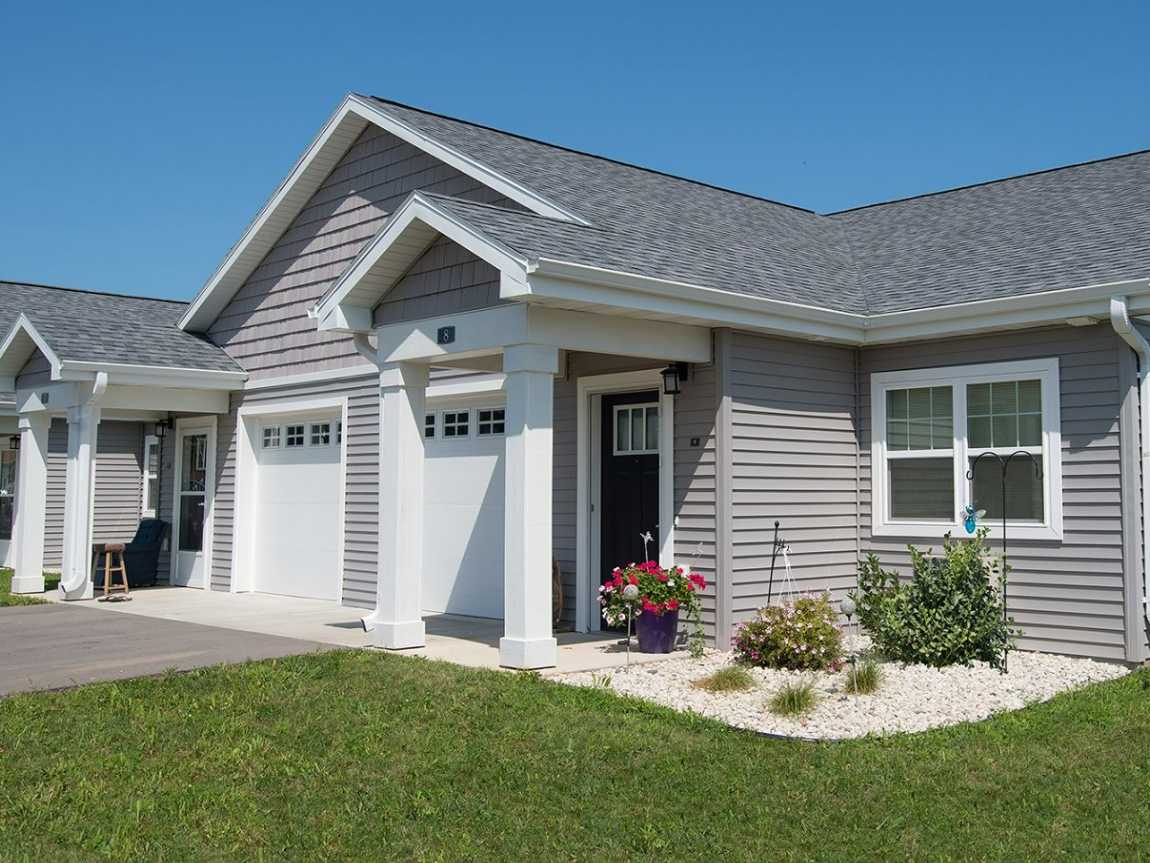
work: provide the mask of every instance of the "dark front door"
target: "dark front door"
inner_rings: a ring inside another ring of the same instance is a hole
[[[659,397],[656,391],[602,396],[601,476],[600,515],[601,522],[600,543],[600,583],[607,581],[614,567],[645,561],[642,535],[648,531],[652,538],[647,551],[649,558],[658,558],[659,470]]]

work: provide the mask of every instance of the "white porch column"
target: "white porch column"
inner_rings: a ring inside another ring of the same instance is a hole
[[[416,648],[424,645],[425,635],[421,603],[423,532],[424,445],[423,432],[428,366],[409,363],[400,363],[380,368],[381,412],[379,508],[379,545],[376,610],[363,621],[366,628],[373,633],[375,644],[388,649]]]
[[[553,409],[554,377],[558,370],[558,352],[555,348],[536,345],[513,345],[504,349],[506,407],[505,472],[505,634],[500,643],[500,665],[525,669],[555,666],[557,659],[557,642],[553,636],[551,583],[552,561]]]
[[[17,485],[15,529],[13,533],[15,544],[15,572],[11,587],[12,593],[42,593],[45,588],[43,575],[48,443],[50,417],[44,411],[19,416],[20,449]]]
[[[68,439],[62,573],[59,589],[61,597],[70,600],[91,598],[93,594],[90,571],[93,491],[98,430],[101,412],[99,406],[89,403],[68,409]]]

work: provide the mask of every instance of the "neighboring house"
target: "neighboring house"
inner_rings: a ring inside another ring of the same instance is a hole
[[[998,476],[989,464],[968,483],[970,457],[986,450],[1032,452],[1043,470],[1020,464],[1010,478],[1011,612],[1024,629],[1023,647],[1131,661],[1146,659],[1144,463],[1150,353],[1136,316],[1150,314],[1150,153],[1140,153],[825,216],[369,97],[349,95],[189,306],[17,285],[1,285],[0,391],[13,392],[22,430],[14,559],[17,590],[41,590],[40,567],[60,562],[67,596],[87,597],[90,541],[127,535],[139,509],[152,506],[174,524],[169,581],[196,587],[309,596],[373,610],[365,621],[384,648],[422,645],[425,611],[504,618],[501,662],[517,668],[554,665],[551,561],[561,568],[566,627],[598,629],[597,585],[612,565],[642,556],[641,532],[653,533],[652,554],[693,567],[708,578],[703,622],[719,644],[765,600],[776,521],[798,588],[842,592],[854,584],[856,559],[870,551],[905,569],[907,542],[938,548],[944,533],[963,534],[963,507],[974,505],[997,537]]]

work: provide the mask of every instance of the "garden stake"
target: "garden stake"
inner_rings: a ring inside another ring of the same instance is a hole
[[[1007,582],[1007,562],[1008,558],[1007,537],[1007,473],[1010,462],[1017,456],[1027,456],[1035,467],[1035,476],[1041,480],[1041,463],[1031,452],[1018,450],[1004,458],[994,451],[986,451],[975,457],[966,475],[967,480],[973,483],[975,469],[980,460],[986,457],[992,457],[997,460],[1001,468],[1002,540],[1003,549],[1002,558],[1002,609],[1004,627],[1007,622],[1007,598],[1006,594]],[[1003,650],[1003,658],[1001,672],[1004,676],[1007,672],[1009,645],[1005,644]]]
[[[626,661],[626,666],[629,670],[630,661],[631,644],[632,632],[631,634],[634,611],[634,603],[639,594],[639,588],[633,584],[627,584],[623,590],[623,597],[631,605],[627,617]]]
[[[780,523],[777,519],[774,523],[774,532],[768,589],[767,605],[770,606],[773,589],[773,583],[776,561],[778,553],[781,549],[785,547],[785,543],[780,540],[778,535]]]

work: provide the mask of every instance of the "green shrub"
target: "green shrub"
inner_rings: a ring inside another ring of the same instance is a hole
[[[755,679],[748,671],[738,666],[727,666],[708,675],[693,681],[691,685],[695,688],[714,693],[745,691],[754,687]]]
[[[784,683],[769,701],[769,710],[776,715],[787,716],[798,716],[806,713],[813,709],[817,700],[813,682],[806,680]]]
[[[895,660],[939,667],[983,661],[1000,668],[1004,652],[1019,634],[1011,619],[1004,620],[999,562],[992,557],[985,543],[985,528],[972,539],[960,541],[945,537],[942,557],[933,557],[908,545],[912,561],[913,577],[904,583],[892,572],[884,571],[873,553],[859,564],[859,588],[855,596],[860,624],[868,630],[877,650]]]
[[[862,657],[856,662],[847,666],[845,688],[847,692],[854,694],[872,694],[878,690],[882,680],[882,671],[877,661],[872,657]]]
[[[755,619],[739,624],[733,640],[733,648],[737,661],[756,666],[779,669],[808,670],[840,669],[842,660],[842,639],[835,612],[827,593],[802,597],[776,606],[769,606],[759,610]]]

